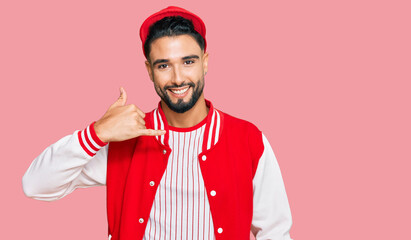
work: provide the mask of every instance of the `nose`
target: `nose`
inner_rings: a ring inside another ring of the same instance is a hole
[[[184,84],[184,81],[183,74],[181,70],[178,66],[173,68],[173,72],[172,83],[178,86],[182,84],[183,82]]]

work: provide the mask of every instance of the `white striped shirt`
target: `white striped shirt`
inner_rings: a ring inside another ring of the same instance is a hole
[[[204,137],[205,121],[188,130],[170,127],[169,134],[169,145],[172,150],[168,160],[167,168],[158,187],[145,232],[143,240],[190,239],[202,239],[207,240],[214,239],[214,228],[207,196],[201,171],[197,157],[201,152]]]

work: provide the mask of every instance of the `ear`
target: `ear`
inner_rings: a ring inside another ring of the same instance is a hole
[[[208,71],[208,52],[207,52],[203,54],[203,67],[204,73],[205,75]]]
[[[145,65],[149,76],[151,80],[151,81],[155,81],[153,80],[153,76],[152,73],[153,75],[153,70],[151,64],[147,59],[145,62]]]

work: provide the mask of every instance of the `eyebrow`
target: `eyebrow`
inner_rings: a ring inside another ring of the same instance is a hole
[[[193,58],[198,59],[199,59],[199,56],[197,55],[188,55],[190,56],[183,57],[182,60],[193,59]]]
[[[153,66],[157,65],[156,64],[169,62],[169,60],[165,59],[159,59],[153,62]]]
[[[158,59],[153,62],[153,66],[155,66],[155,65],[160,63],[164,63],[171,62],[167,59]],[[186,56],[182,58],[182,60],[195,59],[199,59],[199,56],[197,55],[188,55],[190,56]]]

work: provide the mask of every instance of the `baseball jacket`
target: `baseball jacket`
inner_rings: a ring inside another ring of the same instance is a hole
[[[142,239],[158,185],[166,168],[169,155],[172,151],[168,145],[168,125],[160,104],[158,108],[146,114],[145,121],[148,129],[165,129],[167,133],[162,136],[142,136],[122,142],[111,142],[108,147],[101,142],[95,133],[92,125],[85,130],[77,132],[56,146],[49,146],[32,164],[23,178],[23,185],[26,195],[40,200],[55,200],[68,194],[78,187],[107,185],[107,209],[109,236],[112,240]],[[214,225],[214,234],[216,239],[249,239],[250,229],[258,239],[288,240],[291,223],[291,215],[279,167],[274,154],[265,136],[251,123],[231,116],[215,109],[210,101],[206,101],[209,108],[204,135],[202,150],[198,157]],[[69,154],[76,161],[76,167],[68,166],[47,173],[61,181],[58,186],[40,186],[36,177],[47,162],[54,167],[59,165],[50,154]],[[106,172],[97,170],[101,164],[106,164]],[[58,176],[58,171],[72,181],[63,180],[64,176]],[[98,147],[89,148],[93,145]],[[93,162],[94,157],[97,161]]]

